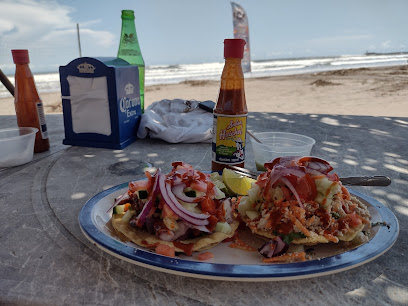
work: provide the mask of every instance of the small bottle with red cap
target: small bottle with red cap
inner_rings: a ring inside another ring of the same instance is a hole
[[[29,57],[28,50],[12,50],[13,61],[16,65],[15,80],[15,91],[14,93],[15,107],[17,119],[17,123],[19,127],[34,127],[39,130],[36,135],[34,148],[34,152],[37,153],[49,150],[50,147],[46,122],[42,102],[38,94],[34,80],[34,78],[29,66]]]
[[[216,106],[213,112],[214,116],[213,129],[212,152],[212,171],[221,171],[229,165],[244,167],[247,120],[247,109],[244,86],[244,76],[241,66],[241,62],[244,52],[245,40],[239,39],[224,39],[224,49],[225,65],[222,73],[220,91]]]

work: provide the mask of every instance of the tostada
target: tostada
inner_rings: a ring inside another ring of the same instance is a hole
[[[171,248],[175,253],[180,252],[190,255],[195,251],[200,251],[208,249],[216,245],[222,241],[233,236],[240,223],[233,218],[233,211],[232,207],[234,199],[227,197],[212,181],[209,174],[196,170],[191,165],[181,162],[173,162],[171,173],[165,174],[159,168],[153,176],[148,172],[144,173],[148,179],[130,182],[127,192],[116,200],[113,207],[112,226],[117,232],[124,235],[129,240],[143,247],[151,248],[164,255],[170,255],[165,250]]]
[[[329,242],[350,241],[362,232],[364,228],[370,226],[370,215],[366,206],[348,192],[341,182],[337,174],[330,172],[334,169],[327,161],[314,157],[281,157],[265,164],[267,171],[259,175],[256,182],[252,184],[252,188],[248,191],[248,195],[240,198],[238,209],[241,218],[253,233],[272,239],[279,236],[292,243],[310,245]]]

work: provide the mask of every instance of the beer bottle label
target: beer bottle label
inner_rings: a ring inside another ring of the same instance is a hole
[[[212,152],[212,161],[224,164],[237,164],[242,163],[245,159],[245,148],[246,126],[247,115],[230,115],[216,114],[214,113],[213,129]]]
[[[46,139],[48,138],[48,134],[46,122],[44,113],[43,106],[42,102],[37,102],[39,103],[36,103],[38,119],[39,119],[39,125],[42,138],[42,139]]]

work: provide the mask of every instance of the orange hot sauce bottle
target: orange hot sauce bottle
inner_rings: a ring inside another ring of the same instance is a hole
[[[43,109],[43,105],[37,91],[32,73],[29,66],[29,59],[28,50],[12,50],[13,61],[16,65],[15,80],[15,91],[14,95],[15,101],[15,107],[17,119],[17,123],[19,127],[34,127],[39,129],[36,135],[34,148],[34,152],[37,153],[49,150],[50,146],[48,136],[47,126]]]
[[[212,171],[221,171],[229,165],[244,167],[245,153],[246,133],[247,127],[246,123],[247,119],[247,108],[244,87],[244,77],[241,66],[241,60],[243,57],[245,41],[241,39],[224,39],[224,50],[225,64],[221,78],[221,85],[219,95],[216,106],[213,112],[214,116],[213,129],[212,152]]]

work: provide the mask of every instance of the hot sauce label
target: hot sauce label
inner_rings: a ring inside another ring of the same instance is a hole
[[[44,113],[43,106],[42,102],[37,102],[36,105],[37,109],[37,113],[39,121],[40,132],[43,140],[48,138],[48,132],[45,117]]]
[[[245,159],[245,147],[246,125],[247,115],[236,115],[238,116],[228,115],[214,114],[212,149],[212,157],[213,161],[224,164],[235,164],[242,163]]]

